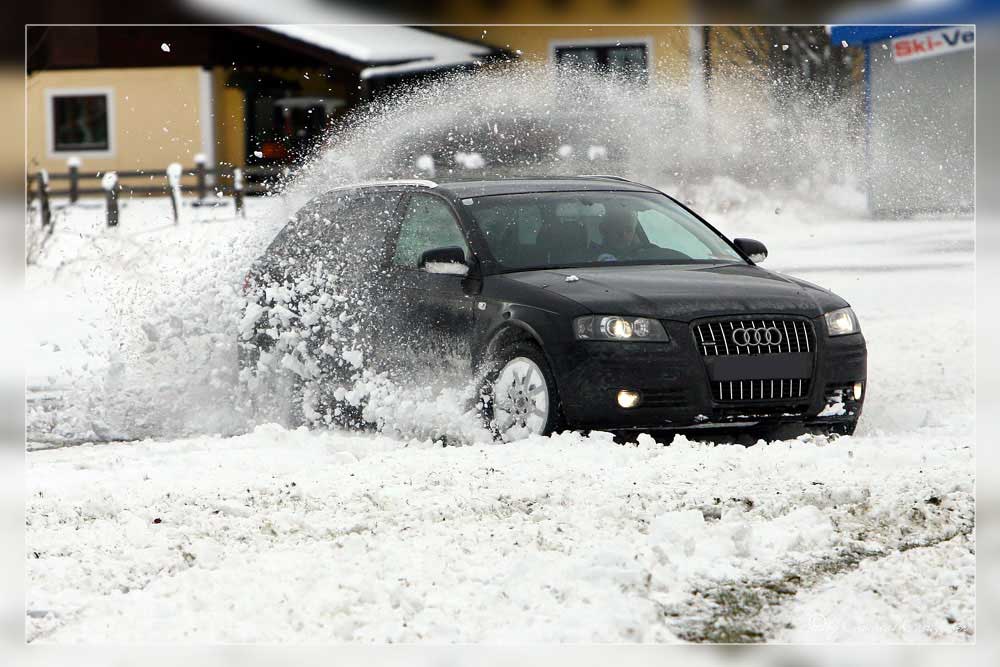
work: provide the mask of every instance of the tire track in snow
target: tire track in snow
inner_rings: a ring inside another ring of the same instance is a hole
[[[701,629],[717,610],[709,593],[731,583],[756,592],[785,572],[801,577],[796,590],[808,588],[803,572],[852,548],[874,554],[938,537],[972,523],[972,456],[963,439],[887,437],[797,441],[754,446],[717,446],[678,439],[666,448],[648,438],[623,446],[606,437],[571,434],[508,446],[446,447],[343,434],[292,432],[270,426],[240,437],[135,443],[128,447],[83,447],[35,453],[28,457],[28,547],[41,556],[29,559],[29,608],[63,613],[62,624],[40,641],[188,641],[194,637],[215,641],[653,641],[704,640]],[[239,624],[242,611],[261,615],[252,628]],[[183,561],[178,546],[197,557],[192,565]]]
[[[705,587],[692,589],[693,603],[702,605],[700,610],[692,610],[693,622],[689,619],[672,623],[672,630],[684,640],[696,643],[756,643],[770,641],[789,627],[785,607],[797,596],[833,579],[858,569],[863,563],[882,561],[895,555],[917,549],[931,548],[958,538],[973,535],[975,521],[970,519],[953,528],[932,536],[909,541],[881,550],[871,550],[855,546],[844,548],[839,553],[826,557],[802,567],[792,568],[773,577],[722,582],[707,582]]]

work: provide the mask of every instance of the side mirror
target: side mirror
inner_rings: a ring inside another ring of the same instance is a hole
[[[750,258],[755,264],[763,262],[766,258],[768,254],[766,246],[762,242],[752,239],[742,238],[738,238],[733,240],[737,248]]]
[[[424,251],[420,256],[417,267],[429,273],[440,274],[459,275],[464,276],[468,274],[470,268],[466,262],[464,249],[456,246],[450,246]]]

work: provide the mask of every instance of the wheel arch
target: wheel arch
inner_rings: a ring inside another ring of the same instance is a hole
[[[518,354],[526,354],[525,346],[534,348],[529,357],[536,357],[541,366],[542,377],[548,384],[549,407],[550,413],[545,432],[556,432],[566,424],[559,385],[550,357],[537,331],[526,322],[506,318],[493,329],[483,350],[477,372],[481,395],[484,400],[484,415],[492,419],[492,406],[487,397],[491,395],[491,386],[510,355],[504,353],[514,347]],[[496,428],[491,423],[488,428]],[[522,345],[521,349],[515,348]]]
[[[556,391],[560,389],[559,377],[550,354],[538,329],[523,319],[517,317],[515,312],[510,314],[493,327],[485,338],[486,342],[474,359],[474,369],[479,377],[485,377],[490,371],[490,361],[498,359],[498,354],[508,347],[522,341],[530,342],[537,346],[553,375]]]
[[[541,337],[536,330],[527,323],[517,319],[509,318],[503,320],[494,327],[486,338],[487,342],[483,347],[477,359],[477,367],[481,367],[499,352],[509,346],[521,341],[527,341],[536,344],[544,355],[545,349]]]

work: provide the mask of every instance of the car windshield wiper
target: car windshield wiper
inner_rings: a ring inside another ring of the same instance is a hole
[[[738,266],[747,266],[751,265],[747,262],[742,260],[727,260],[725,261],[721,261],[711,264],[711,266],[719,267]]]

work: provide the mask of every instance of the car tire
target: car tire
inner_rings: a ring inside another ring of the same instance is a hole
[[[535,343],[528,341],[518,341],[507,346],[495,355],[484,378],[480,392],[480,403],[483,422],[497,440],[509,442],[537,435],[548,436],[564,424],[561,403],[553,374],[542,351]]]

